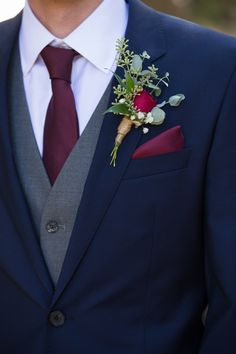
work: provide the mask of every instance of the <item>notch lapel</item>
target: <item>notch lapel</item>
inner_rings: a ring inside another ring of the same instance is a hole
[[[77,215],[71,239],[63,267],[56,289],[53,300],[51,305],[54,305],[62,293],[85,254],[96,233],[97,230],[118,188],[126,168],[142,134],[142,129],[133,129],[126,137],[119,150],[118,159],[116,167],[110,166],[110,154],[112,150],[120,119],[112,114],[107,114],[104,118],[94,157],[86,183],[81,203]],[[151,17],[155,12],[138,0],[129,0],[129,18],[126,36],[129,39],[130,49],[137,53],[141,53],[145,50],[149,53],[153,61],[165,54],[165,45],[163,35],[159,26],[152,27]],[[114,101],[114,94],[111,94],[110,103]],[[117,83],[114,78],[113,86]],[[117,72],[119,75],[120,68]]]
[[[11,220],[11,230],[5,232],[6,236],[1,235],[0,264],[13,279],[20,284],[31,297],[45,307],[48,303],[53,290],[51,281],[43,259],[37,237],[23,192],[16,171],[11,143],[8,112],[8,100],[7,96],[8,90],[7,84],[8,80],[8,67],[10,63],[12,49],[17,39],[21,20],[21,13],[17,17],[2,24],[2,31],[5,28],[6,35],[1,38],[0,45],[0,103],[1,107],[0,116],[0,183],[0,198],[3,202],[4,216],[6,211],[6,220]]]

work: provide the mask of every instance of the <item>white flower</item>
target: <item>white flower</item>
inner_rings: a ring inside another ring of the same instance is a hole
[[[143,134],[147,134],[149,131],[149,129],[145,127],[143,129]]]
[[[137,117],[138,115],[138,119],[143,119],[145,116],[146,115],[142,112],[138,112],[138,113]]]
[[[124,98],[123,98],[119,100],[119,103],[124,104],[126,102]]]
[[[151,112],[150,111],[147,115],[147,117],[145,121],[147,122],[145,123],[151,123],[149,124],[153,123],[154,119]]]
[[[154,120],[154,119],[152,116],[151,118],[147,118],[146,121],[147,124],[152,124]]]
[[[150,56],[145,50],[142,55],[145,59],[150,59]]]
[[[130,118],[132,121],[136,119],[136,116],[135,115],[131,115]]]

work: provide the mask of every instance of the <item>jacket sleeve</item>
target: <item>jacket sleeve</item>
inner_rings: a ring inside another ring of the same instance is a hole
[[[206,320],[205,332],[199,354],[236,354],[236,296],[236,70],[234,70],[227,90],[224,98],[218,121],[216,126],[208,161],[205,189],[205,219],[206,265],[206,278],[208,293],[209,308]]]

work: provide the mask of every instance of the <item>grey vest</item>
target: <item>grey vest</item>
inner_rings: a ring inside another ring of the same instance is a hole
[[[41,248],[50,274],[55,285],[58,280],[69,243],[75,220],[82,196],[84,187],[94,154],[102,123],[105,109],[106,111],[111,90],[111,83],[108,87],[97,107],[89,122],[62,169],[52,188],[48,178],[37,146],[32,127],[26,100],[24,88],[18,46],[14,52],[12,58],[9,89],[10,105],[10,116],[12,136],[15,160],[19,176],[40,241]]]

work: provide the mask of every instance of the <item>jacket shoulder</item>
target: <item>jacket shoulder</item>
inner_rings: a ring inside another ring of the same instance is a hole
[[[152,19],[153,26],[159,27],[164,36],[167,49],[170,54],[175,55],[178,53],[179,57],[185,56],[186,60],[192,61],[196,64],[198,60],[201,65],[208,64],[214,68],[230,65],[233,68],[236,64],[236,38],[227,34],[213,30],[189,21],[172,16],[167,14],[161,13],[151,9],[149,12]]]
[[[158,33],[162,32],[166,47],[171,52],[181,52],[188,56],[195,55],[204,58],[207,56],[224,56],[231,55],[236,56],[236,38],[232,36],[205,27],[192,22],[157,11],[151,8],[139,0],[129,0],[132,5],[130,10],[135,11],[135,20],[136,24],[140,22],[148,24],[148,28],[154,33]],[[154,34],[151,41],[158,41]]]
[[[236,39],[235,37],[200,25],[193,22],[182,19],[169,15],[161,13],[156,12],[156,15],[159,19],[167,32],[171,38],[176,39],[178,38],[178,41],[191,41],[191,43],[197,43],[201,44],[201,43],[220,46],[230,46],[235,47],[236,43]]]
[[[10,19],[2,22],[0,22],[0,47],[6,43],[12,36],[16,36],[17,32],[18,33],[20,26],[22,17],[22,13],[20,13],[15,17]]]

